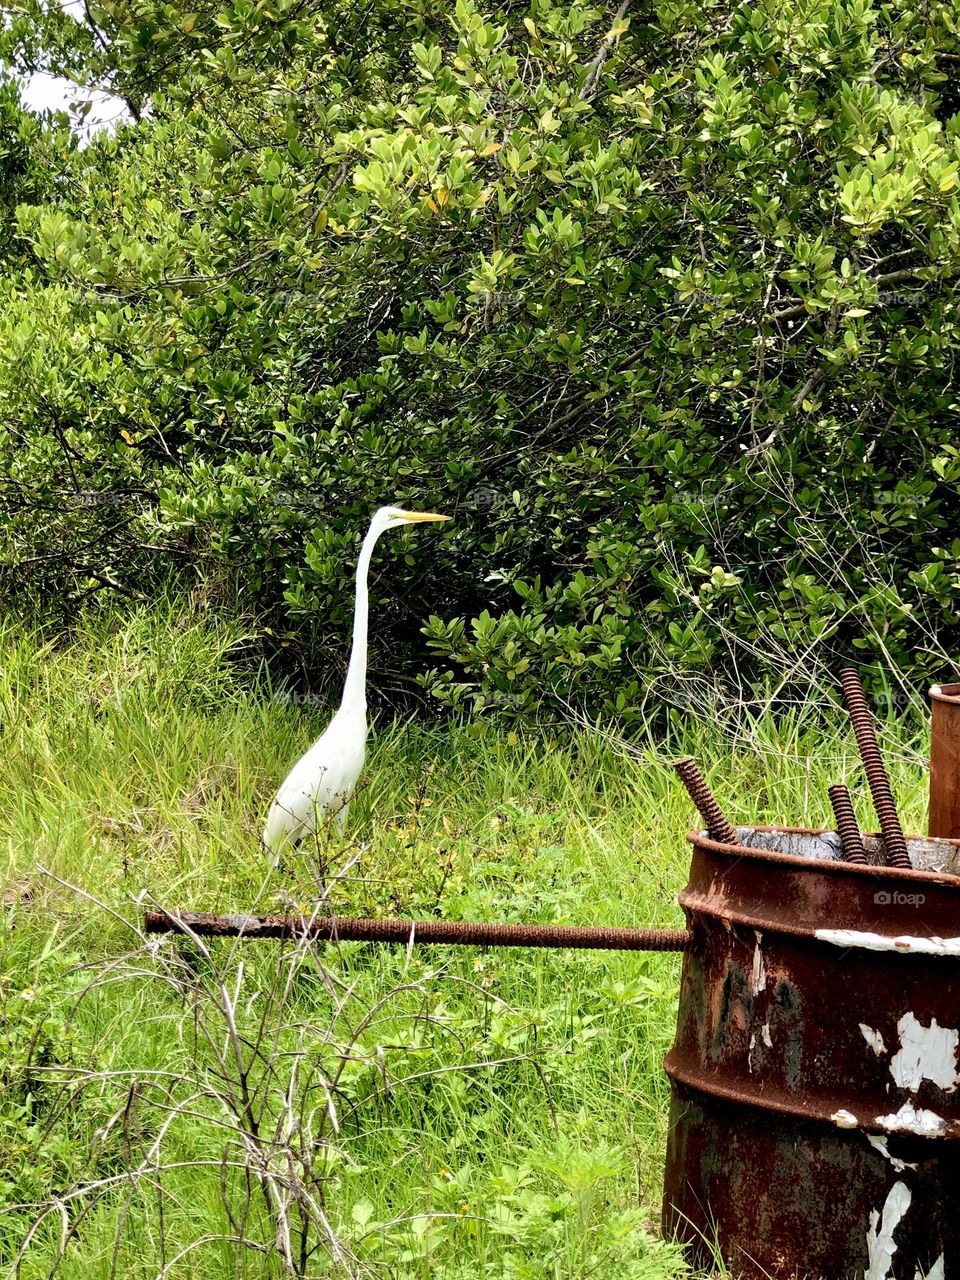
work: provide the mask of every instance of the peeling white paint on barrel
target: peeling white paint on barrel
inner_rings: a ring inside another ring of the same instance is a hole
[[[883,1207],[882,1216],[876,1209],[870,1212],[870,1226],[867,1233],[868,1265],[864,1280],[889,1280],[890,1267],[897,1250],[893,1237],[896,1230],[909,1208],[912,1196],[906,1184],[898,1181],[891,1187]]]
[[[891,1061],[891,1072],[895,1081],[901,1087],[915,1092],[925,1078],[946,1091],[952,1091],[958,1083],[957,1062],[957,1051],[960,1034],[956,1029],[939,1026],[935,1017],[929,1026],[924,1026],[910,1011],[899,1019],[897,1026],[901,1047]]]
[[[952,956],[960,956],[960,937],[917,937],[906,935],[891,937],[875,933],[850,930],[817,929],[814,936],[819,940],[844,948],[861,948],[874,951],[893,951],[905,954],[918,954]]]
[[[832,1114],[831,1120],[840,1128],[852,1129],[858,1127],[858,1120],[852,1113],[845,1109],[841,1109]]]
[[[763,991],[766,986],[766,975],[761,947],[762,933],[756,931],[756,945],[753,958],[752,977],[752,988],[755,995]]]
[[[863,1023],[859,1023],[859,1028],[866,1041],[878,1056],[882,1056],[886,1052],[886,1048],[881,1034],[876,1030]]]
[[[901,1132],[910,1133],[923,1137],[941,1137],[947,1133],[947,1125],[943,1118],[928,1110],[915,1108],[911,1103],[904,1103],[896,1113],[875,1117],[875,1124],[891,1133]]]
[[[869,1133],[867,1137],[869,1142],[890,1164],[893,1169],[898,1172],[903,1172],[909,1169],[916,1169],[918,1164],[906,1162],[892,1155],[889,1150],[887,1138]]]
[[[945,1280],[945,1255],[941,1253],[931,1269],[930,1268],[925,1277],[918,1268],[915,1273],[915,1280]]]

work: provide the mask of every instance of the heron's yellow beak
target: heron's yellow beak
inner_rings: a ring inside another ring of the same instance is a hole
[[[452,517],[445,515],[433,513],[403,512],[403,519],[408,522],[441,522],[450,520]]]

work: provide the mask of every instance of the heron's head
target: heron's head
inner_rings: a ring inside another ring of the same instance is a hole
[[[405,525],[432,522],[443,522],[449,520],[450,516],[426,512],[411,512],[398,507],[383,507],[376,512],[373,518],[373,526],[385,530]]]

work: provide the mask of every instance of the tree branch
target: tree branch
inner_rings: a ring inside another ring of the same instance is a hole
[[[907,268],[873,277],[868,278],[868,282],[878,286],[886,284],[900,283],[909,280],[916,280],[924,284],[932,283],[929,279],[919,275],[917,268]],[[792,318],[809,313],[805,303],[799,303],[789,307],[773,313],[770,319],[777,321]]]
[[[587,75],[579,95],[582,100],[589,97],[593,92],[603,68],[617,42],[620,34],[617,30],[618,25],[627,13],[633,0],[622,0],[612,22],[611,27],[601,43],[594,58],[588,66]]]

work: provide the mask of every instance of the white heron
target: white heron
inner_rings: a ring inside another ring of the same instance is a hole
[[[339,830],[343,832],[351,799],[364,763],[367,732],[366,689],[368,614],[368,571],[375,543],[386,530],[408,524],[447,521],[450,517],[433,513],[411,512],[395,507],[383,507],[375,512],[361,547],[357,566],[352,644],[341,704],[324,733],[294,765],[273,800],[262,837],[265,848],[275,855],[284,847],[292,848],[317,830],[318,821],[335,818]]]

